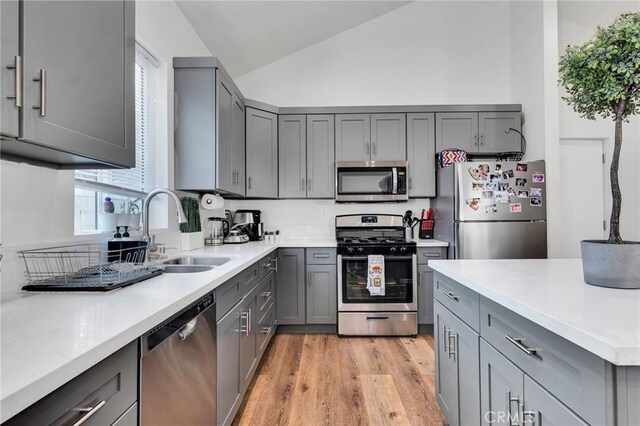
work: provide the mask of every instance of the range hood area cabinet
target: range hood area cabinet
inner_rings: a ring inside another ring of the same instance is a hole
[[[174,58],[174,86],[176,103],[175,108],[175,183],[176,189],[188,191],[212,191],[241,196],[245,196],[245,113],[244,98],[220,63],[214,57],[192,57],[190,58]]]
[[[488,154],[522,151],[521,136],[515,131],[507,132],[511,128],[521,132],[522,124],[522,112],[498,112],[464,112],[436,113],[436,147],[438,152],[447,149],[461,149],[469,153]]]
[[[334,198],[335,191],[334,134],[335,122],[334,115],[327,114],[309,115],[279,115],[279,198]]]
[[[2,158],[56,168],[126,168],[135,166],[135,102],[134,98],[135,34],[135,4],[130,1],[102,1],[76,2],[3,0],[0,4],[1,27],[0,112],[2,116]]]
[[[406,160],[406,117],[404,113],[397,113],[393,114],[336,114],[336,161],[387,161]]]
[[[273,113],[253,108],[247,106],[246,113],[246,197],[269,198],[274,199],[278,197],[278,116]]]

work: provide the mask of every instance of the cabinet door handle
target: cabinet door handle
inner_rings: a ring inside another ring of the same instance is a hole
[[[454,294],[454,293],[441,290],[442,293],[452,300],[457,301],[455,302],[459,301],[459,297]]]
[[[263,327],[261,331],[262,333],[266,334],[270,334],[272,329],[272,327],[270,326],[268,327]]]
[[[480,136],[480,146],[484,146],[484,136],[482,133]]]
[[[46,70],[40,68],[39,76],[33,79],[34,82],[40,82],[40,105],[33,106],[33,109],[39,110],[39,117],[46,117]]]
[[[514,338],[508,335],[505,335],[505,338],[519,349],[525,353],[530,356],[535,356],[539,350],[538,348],[534,348],[528,347],[522,343],[524,339],[525,338]]]
[[[272,260],[274,263],[274,268],[271,270],[275,270],[273,271],[278,272],[278,258],[276,257],[277,258],[273,258]]]
[[[506,420],[508,426],[521,426],[521,422],[522,418],[519,414],[521,404],[520,397],[512,397],[511,393],[508,389],[506,392]],[[511,413],[511,406],[513,402],[516,402],[518,407],[518,417],[516,417],[515,422]]]
[[[448,345],[449,341],[449,337],[450,329],[449,329],[445,326],[443,327],[444,335],[444,352],[447,353],[449,352]]]
[[[324,254],[314,253],[313,256],[315,258],[328,258],[331,256],[328,254]]]
[[[455,359],[457,350],[458,333],[451,333],[451,331],[450,331],[448,336],[449,340],[449,344],[448,357],[450,358],[453,356],[455,363]]]
[[[366,155],[369,156],[370,154],[370,143],[366,143]]]
[[[474,143],[473,145],[477,147],[478,145],[478,135],[476,135],[478,134],[474,135]]]
[[[412,179],[410,176],[409,181],[409,189],[412,189]]]
[[[106,404],[106,400],[104,400],[99,403],[93,407],[89,408],[77,408],[73,410],[77,411],[86,412],[86,414],[76,422],[72,425],[75,426],[79,426],[81,425],[88,420],[98,411]]]
[[[307,283],[310,288],[312,285],[312,272],[308,272],[307,275]]]
[[[271,296],[272,292],[270,291],[264,291],[266,292],[262,292],[261,295],[262,296],[266,298],[269,298]]]
[[[250,308],[248,311],[248,329],[247,336],[251,330],[252,321],[251,319],[252,315],[252,311]]]
[[[13,69],[15,74],[14,84],[15,92],[15,96],[7,96],[7,99],[14,99],[15,106],[19,108],[22,107],[22,60],[21,56],[17,55],[15,59],[14,65],[9,65],[5,68],[9,69]]]
[[[251,189],[251,177],[248,177],[248,189]]]
[[[373,143],[372,146],[372,153],[373,155],[377,155],[377,143]]]
[[[309,192],[312,191],[312,180],[313,179],[309,178],[307,180],[307,187]]]
[[[243,324],[241,324],[241,327],[240,332],[245,334],[247,337],[249,334],[249,316],[248,312],[245,312],[240,315],[241,320],[247,321]]]
[[[417,280],[418,286],[422,286],[423,284],[421,277],[421,275],[419,272],[417,275]]]
[[[305,191],[306,189],[306,180],[307,179],[303,178],[301,180],[301,191]]]

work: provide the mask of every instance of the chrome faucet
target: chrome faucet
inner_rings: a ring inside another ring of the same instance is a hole
[[[152,247],[153,243],[149,229],[149,223],[150,201],[157,195],[163,193],[169,195],[175,201],[177,208],[178,223],[187,223],[186,215],[183,209],[179,196],[172,190],[160,188],[153,191],[148,194],[144,201],[143,222],[143,240],[147,242],[148,245],[147,256],[150,251],[155,251],[155,247]]]

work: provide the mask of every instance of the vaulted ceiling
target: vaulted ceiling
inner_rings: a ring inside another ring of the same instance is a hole
[[[409,1],[256,1],[175,0],[177,4],[212,54],[220,59],[233,78],[242,75],[306,47],[314,44],[410,3]]]

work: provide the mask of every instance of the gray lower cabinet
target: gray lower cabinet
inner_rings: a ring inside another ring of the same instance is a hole
[[[6,5],[2,1],[2,107],[3,119],[2,132],[19,138],[3,140],[2,153],[3,158],[18,159],[52,167],[83,168],[89,165],[101,168],[135,166],[135,105],[134,101],[135,21],[135,4],[129,1],[99,1],[83,2],[61,1],[20,1],[20,19],[16,20],[16,2],[11,1]],[[20,51],[16,51],[17,31],[18,25]],[[15,119],[18,114],[21,118],[17,129]],[[14,98],[20,92],[21,99]]]
[[[175,153],[175,171],[176,189],[190,191],[208,191],[215,190],[226,194],[245,195],[245,108],[241,94],[215,57],[193,57],[191,58],[174,58],[174,89],[176,94]]]
[[[434,310],[433,306],[434,301],[433,286],[433,270],[426,265],[419,264],[417,269],[418,277],[418,324],[434,324]]]
[[[16,139],[19,135],[19,112],[22,104],[21,81],[22,76],[21,69],[21,58],[19,45],[19,0],[7,0],[0,2],[0,113],[2,119],[0,123],[0,135]]]
[[[240,377],[241,331],[242,326],[245,321],[242,315],[244,306],[238,304],[221,319],[217,323],[217,425],[226,425],[231,423],[241,403],[241,381]]]
[[[306,315],[306,324],[337,324],[337,282],[336,265],[311,265],[307,264],[307,271]]]
[[[114,422],[112,426],[138,426],[138,404],[136,403],[130,407],[123,415]]]
[[[371,161],[386,161],[407,160],[406,124],[406,114],[371,114]]]
[[[137,425],[138,356],[138,344],[136,340],[118,351],[4,423],[5,426],[24,425],[81,424],[91,426],[118,424],[127,425]]]
[[[407,156],[409,163],[409,197],[436,197],[436,188],[435,181],[436,177],[435,142],[435,113],[411,113],[407,115]]]
[[[306,115],[281,115],[279,118],[279,198],[305,198],[307,193],[307,186],[306,119]]]
[[[306,143],[307,164],[306,168],[307,182],[307,198],[333,198],[335,193],[335,144],[334,115],[308,115],[306,118],[307,122],[306,127],[307,136]]]
[[[241,303],[240,324],[240,391],[243,395],[248,387],[258,364],[257,329],[258,320],[257,299],[255,292],[251,292]]]
[[[246,111],[246,193],[247,197],[278,198],[278,118],[276,114],[248,107]]]
[[[282,248],[278,250],[278,259],[276,303],[277,307],[277,320],[279,325],[304,325],[306,321],[305,304],[305,249],[301,248]]]
[[[521,130],[521,112],[463,112],[459,113],[435,113],[436,127],[436,150],[439,152],[445,149],[461,149],[471,154],[476,153],[485,154],[507,152],[518,152],[522,150],[521,138],[518,133],[509,129]]]
[[[481,375],[482,389],[481,393],[482,401],[482,425],[501,424],[507,425],[516,424],[529,424],[542,425],[583,426],[587,424],[563,404],[485,341],[481,338]]]

